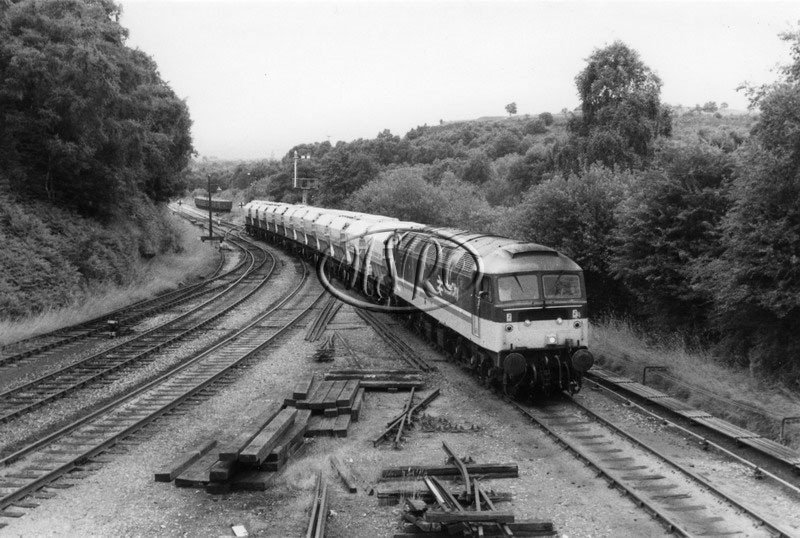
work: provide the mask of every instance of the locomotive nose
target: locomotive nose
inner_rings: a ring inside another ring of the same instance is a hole
[[[584,373],[589,370],[594,363],[594,358],[592,353],[585,349],[580,349],[573,353],[571,359],[573,367],[579,372]]]

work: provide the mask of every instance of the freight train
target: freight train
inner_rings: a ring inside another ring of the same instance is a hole
[[[585,284],[582,269],[568,257],[548,247],[497,236],[429,226],[378,215],[275,202],[254,200],[245,206],[246,229],[248,234],[280,245],[316,262],[320,279],[332,293],[356,306],[398,312],[434,345],[474,371],[479,377],[516,398],[546,397],[563,391],[574,393],[581,389],[582,375],[592,367],[595,358],[588,349],[589,327]]]
[[[215,212],[231,212],[233,203],[232,200],[216,199],[212,198],[210,202],[211,210]],[[195,207],[202,209],[209,209],[209,202],[208,197],[199,196],[194,198]]]

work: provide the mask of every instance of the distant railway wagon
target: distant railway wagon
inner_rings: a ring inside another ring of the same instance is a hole
[[[211,207],[212,211],[221,212],[231,212],[233,203],[232,200],[217,199],[211,198]],[[209,209],[209,201],[207,197],[195,197],[194,202],[195,206],[200,209]]]
[[[256,200],[245,205],[246,230],[253,236],[278,243],[306,257],[318,260],[321,277],[329,275],[339,281],[339,287],[358,290],[376,303],[403,314],[407,321],[436,345],[512,396],[533,396],[580,390],[583,375],[595,362],[588,348],[589,330],[586,292],[582,269],[565,255],[547,247],[497,236],[429,226],[378,215]]]

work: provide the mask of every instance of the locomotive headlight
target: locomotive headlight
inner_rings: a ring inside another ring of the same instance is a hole
[[[556,323],[560,325],[563,323],[563,319],[559,317],[559,318],[556,319]]]
[[[526,319],[524,322],[524,324],[526,327],[530,327],[531,325],[531,321]]]
[[[556,335],[546,335],[545,339],[546,345],[554,345],[557,343],[557,339]]]

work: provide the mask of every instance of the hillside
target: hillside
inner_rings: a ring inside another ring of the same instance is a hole
[[[41,202],[25,201],[0,193],[0,240],[4,247],[0,253],[0,345],[38,332],[50,330],[96,316],[187,281],[195,275],[206,273],[215,258],[209,246],[198,242],[196,231],[166,210],[143,199],[132,200],[126,205],[127,211],[103,224],[72,211]]]

